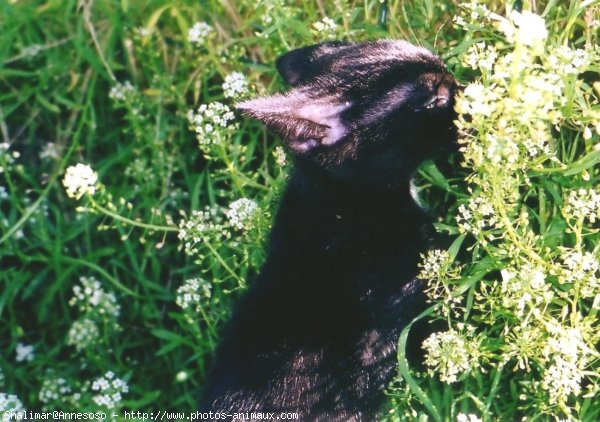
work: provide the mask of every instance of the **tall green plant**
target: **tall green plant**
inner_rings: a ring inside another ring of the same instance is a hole
[[[427,373],[415,379],[405,368],[403,374],[418,402],[424,404],[434,419],[481,420],[554,419],[597,420],[600,416],[597,398],[600,388],[600,321],[597,315],[600,303],[600,279],[599,264],[600,172],[596,165],[600,160],[600,96],[597,6],[573,1],[569,4],[550,3],[539,15],[527,9],[520,11],[508,8],[502,16],[480,3],[465,4],[455,23],[464,30],[465,41],[459,46],[458,57],[465,74],[474,75],[457,99],[458,125],[462,133],[461,144],[462,162],[468,173],[464,184],[453,187],[460,193],[456,213],[451,213],[439,229],[457,237],[450,251],[431,251],[423,260],[420,277],[430,281],[427,293],[436,317],[444,320],[448,329],[431,335],[423,344]]]

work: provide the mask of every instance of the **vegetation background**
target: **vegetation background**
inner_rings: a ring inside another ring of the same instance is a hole
[[[476,42],[501,40],[497,33],[485,30],[486,22],[462,24],[454,18],[474,12],[457,0],[344,0],[307,2],[287,0],[110,1],[106,0],[0,1],[0,348],[0,410],[168,410],[193,411],[223,325],[233,303],[262,263],[264,240],[290,165],[284,152],[260,124],[232,116],[230,110],[237,99],[285,89],[272,64],[279,55],[294,48],[330,39],[365,40],[386,37],[405,39],[439,52],[460,81],[480,80],[483,73],[467,66],[461,58]],[[420,370],[404,368],[403,375],[390,391],[389,419],[409,419],[429,416],[435,419],[514,417],[528,413],[520,407],[496,404],[500,374],[490,392],[483,374],[469,388],[450,386]],[[488,1],[486,8],[501,15],[523,7],[548,17],[554,42],[582,44],[597,41],[597,3],[562,0],[518,2]],[[455,214],[470,195],[465,180],[471,169],[457,171],[459,157],[447,163],[427,163],[420,172],[420,188],[433,213],[445,216],[445,230],[463,239]],[[561,403],[566,410],[534,410],[530,416],[557,415],[577,418],[576,405]],[[569,161],[575,162],[592,149],[592,142],[574,149]],[[484,271],[478,266],[476,274],[497,274],[503,268],[492,264]],[[598,160],[593,156],[573,174],[590,169]],[[594,26],[583,19],[592,7]],[[581,139],[574,128],[565,138]],[[597,417],[600,411],[592,408],[587,417]]]

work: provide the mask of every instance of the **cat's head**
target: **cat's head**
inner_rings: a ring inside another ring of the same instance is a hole
[[[282,76],[293,88],[288,92],[242,102],[237,107],[247,114],[263,122],[266,126],[279,135],[298,160],[315,164],[337,177],[379,182],[395,180],[399,177],[406,177],[424,160],[456,146],[455,112],[453,108],[456,83],[440,59],[429,51],[403,41],[382,40],[360,44],[334,42],[305,47],[289,52],[278,59],[277,67]]]

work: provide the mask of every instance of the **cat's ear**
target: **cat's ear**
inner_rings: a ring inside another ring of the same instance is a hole
[[[277,69],[285,81],[292,86],[297,86],[310,79],[317,73],[321,58],[348,44],[341,42],[328,42],[311,46],[303,47],[289,52],[279,57],[276,62]]]
[[[276,94],[272,96],[250,100],[237,104],[236,108],[262,122],[270,129],[281,136],[288,147],[293,151],[299,154],[306,153],[320,147],[327,147],[335,144],[342,140],[348,133],[348,129],[341,116],[342,112],[350,106],[349,102],[341,103],[334,98],[312,98],[304,93],[293,90],[285,94]]]

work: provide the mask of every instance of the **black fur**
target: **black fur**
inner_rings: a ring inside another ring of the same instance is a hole
[[[454,80],[438,57],[426,50],[401,41],[384,40],[362,44],[326,43],[293,51],[278,59],[277,67],[284,79],[294,87],[290,92],[244,102],[237,108],[262,121],[280,136],[295,157],[295,165],[271,232],[266,263],[249,290],[238,304],[216,355],[216,363],[207,382],[200,410],[220,412],[299,412],[301,420],[337,421],[374,419],[382,398],[382,391],[395,375],[396,347],[400,330],[426,306],[420,281],[415,279],[420,254],[430,246],[430,221],[410,194],[410,176],[423,160],[454,148],[456,135],[453,106]]]

